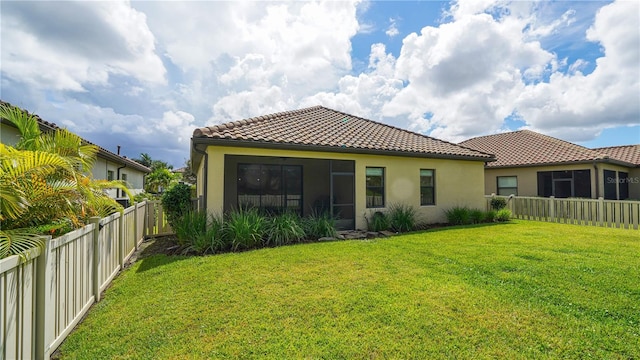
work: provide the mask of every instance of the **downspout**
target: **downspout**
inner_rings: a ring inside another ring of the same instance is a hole
[[[120,170],[127,167],[127,165],[126,164],[122,166],[117,168],[117,180],[120,180]],[[122,194],[120,189],[117,189],[117,192],[116,197],[119,198],[120,198]]]
[[[594,161],[593,165],[595,172],[595,198],[598,199],[599,197],[599,169],[597,165],[597,161]]]
[[[198,149],[195,143],[193,143],[193,148],[195,152],[203,155],[204,166],[203,171],[204,171],[203,178],[203,187],[204,185],[203,194],[203,207],[207,212],[207,201],[208,179],[208,154],[206,151]]]

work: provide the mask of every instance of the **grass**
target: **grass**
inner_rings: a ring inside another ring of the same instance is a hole
[[[143,259],[116,279],[101,301],[61,346],[61,358],[485,358],[566,358],[631,359],[640,357],[640,242],[638,231],[520,221],[505,224],[446,228],[371,241],[350,241],[306,244],[202,257],[171,257],[157,255]]]

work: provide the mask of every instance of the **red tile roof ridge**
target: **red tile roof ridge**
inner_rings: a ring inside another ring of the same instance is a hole
[[[204,138],[245,141],[248,139],[265,143],[282,143],[328,147],[336,147],[358,149],[366,149],[395,152],[452,155],[493,161],[493,155],[422,134],[319,105],[311,107],[259,116],[197,129],[193,133],[193,138]],[[269,120],[279,120],[268,124]]]
[[[603,160],[609,159],[610,155],[604,152],[592,149],[557,138],[526,129],[514,131],[480,136],[463,141],[460,144],[479,151],[492,152],[496,155],[497,161],[486,166],[490,167],[530,166],[546,164],[569,163]]]

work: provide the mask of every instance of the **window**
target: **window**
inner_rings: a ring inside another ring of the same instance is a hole
[[[627,172],[618,172],[610,170],[603,170],[604,180],[604,198],[612,200],[624,200],[629,198],[629,176]]]
[[[384,168],[376,167],[366,167],[366,208],[375,208],[384,207]]]
[[[434,174],[435,170],[431,169],[420,169],[420,197],[421,205],[435,205],[435,178]]]
[[[554,171],[538,172],[538,196],[548,197],[553,196],[560,198],[576,197],[585,198],[591,198],[591,181],[590,170],[568,170],[564,171]]]
[[[110,181],[114,180],[114,172],[112,170],[108,170],[107,173],[107,180]]]
[[[604,180],[604,199],[617,200],[617,186],[618,182],[615,171],[607,170],[603,170]]]
[[[270,213],[280,213],[284,211],[290,211],[301,213],[302,209],[302,167],[290,165],[286,166],[281,165],[259,164],[238,164],[237,175],[237,203],[238,207],[256,207],[265,210]]]
[[[123,173],[122,175],[121,173],[121,181],[122,179],[125,183],[127,180],[127,174]]]
[[[497,195],[506,196],[513,195],[517,195],[517,176],[497,176]]]
[[[629,198],[629,174],[626,172],[618,172],[618,178],[619,196],[619,200],[625,200]]]

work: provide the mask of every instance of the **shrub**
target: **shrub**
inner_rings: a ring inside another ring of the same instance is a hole
[[[469,213],[470,222],[475,224],[484,222],[485,220],[485,212],[481,210],[477,209],[471,209]]]
[[[230,242],[232,251],[254,248],[261,244],[262,238],[264,234],[266,218],[258,212],[256,208],[246,209],[241,208],[228,214],[225,222],[224,231],[226,238]]]
[[[305,232],[302,226],[302,221],[298,215],[290,212],[287,212],[267,219],[264,240],[267,246],[272,245],[279,246],[299,241],[305,238]]]
[[[219,217],[213,216],[208,216],[205,211],[189,211],[181,217],[176,220],[174,228],[179,245],[184,248],[185,252],[195,252],[201,254],[220,251],[224,249],[226,244],[223,235],[223,220]]]
[[[70,219],[65,218],[56,220],[48,224],[36,226],[29,231],[35,234],[50,235],[55,238],[62,235],[72,231],[75,229],[73,222]]]
[[[497,211],[495,210],[490,210],[486,212],[485,213],[485,221],[488,222],[494,222],[496,217]]]
[[[191,210],[191,204],[190,195],[191,193],[190,186],[186,184],[177,184],[167,190],[162,196],[161,201],[169,223],[172,228],[174,227],[178,219]]]
[[[369,231],[379,231],[388,230],[391,226],[389,217],[384,212],[377,211],[371,216],[371,220],[365,217],[367,223],[367,227]]]
[[[328,213],[325,212],[320,214],[318,213],[314,213],[308,217],[304,219],[303,224],[304,230],[307,236],[307,238],[316,240],[323,237],[334,237],[338,234],[335,228],[335,219],[331,217]]]
[[[389,212],[390,227],[393,231],[400,232],[406,232],[414,230],[416,225],[416,211],[414,207],[408,205],[398,204],[390,205]]]
[[[471,221],[470,209],[466,207],[455,207],[445,211],[446,216],[449,223],[455,225],[462,225],[469,224]]]
[[[496,214],[495,221],[500,222],[505,222],[510,220],[512,216],[512,214],[510,210],[505,208],[498,210]]]
[[[500,210],[506,207],[507,203],[506,199],[503,198],[493,197],[490,202],[490,205],[493,210]]]
[[[200,254],[209,253],[214,253],[228,249],[229,247],[224,235],[224,225],[222,217],[212,215],[208,217],[206,229],[205,231],[195,236],[191,241],[185,250],[188,251],[192,251]]]

